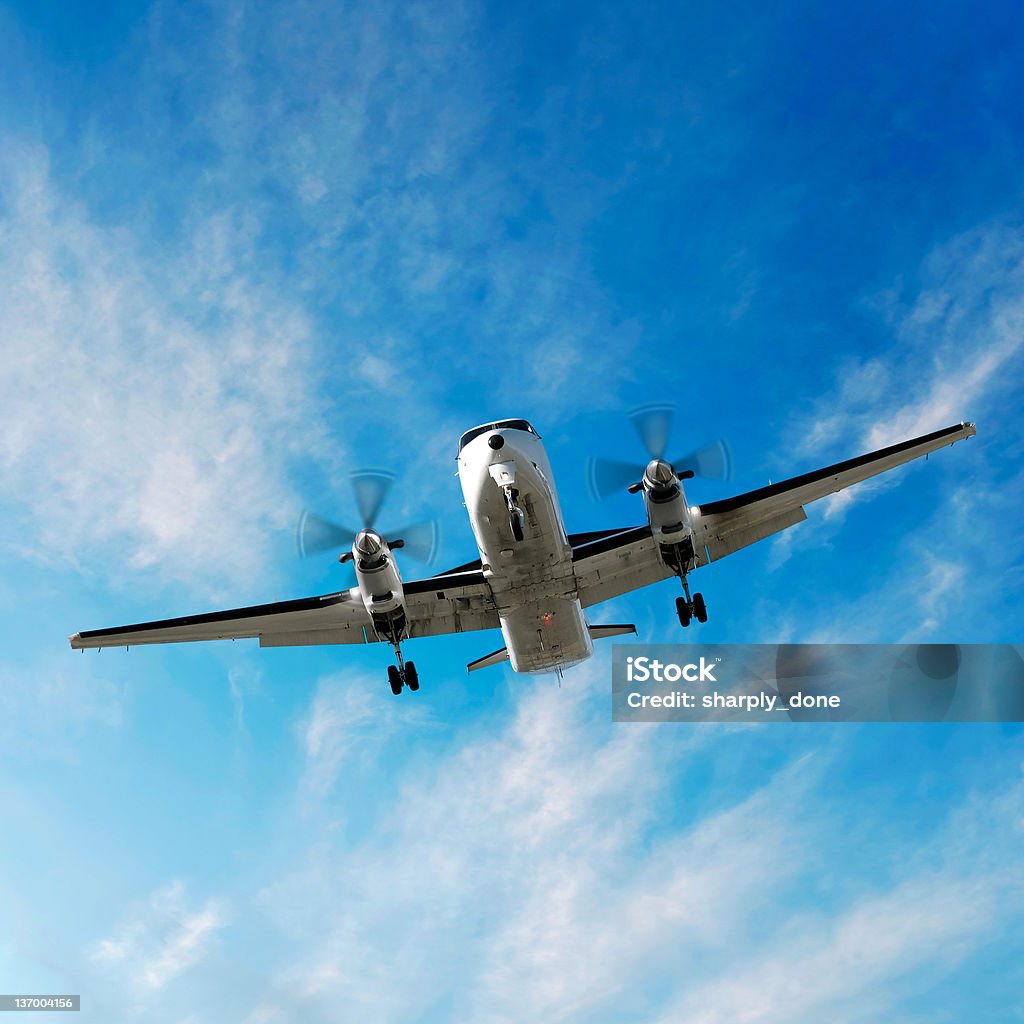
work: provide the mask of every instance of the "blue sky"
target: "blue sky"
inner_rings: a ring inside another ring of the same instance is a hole
[[[71,655],[71,631],[336,589],[336,564],[295,559],[291,529],[304,506],[351,521],[350,469],[386,465],[401,474],[385,518],[399,524],[429,511],[443,520],[442,569],[474,555],[452,459],[460,431],[496,416],[528,416],[544,436],[571,531],[641,522],[636,498],[592,504],[583,485],[586,455],[642,456],[624,414],[645,401],[676,401],[679,448],[727,436],[737,463],[732,482],[694,482],[690,497],[705,501],[969,418],[978,438],[810,510],[808,523],[701,572],[711,620],[686,636],[707,641],[1020,642],[1024,276],[1024,32],[1015,5],[649,5],[309,4],[280,5],[13,4],[0,8],[0,553],[4,646],[0,667],[0,990],[82,992],[84,1019],[100,1021],[492,1021],[907,1022],[1023,1020],[1020,928],[1024,897],[1024,748],[1016,726],[745,727],[610,724],[610,647],[561,682],[494,669],[466,678],[464,664],[498,646],[495,634],[468,634],[414,647],[424,689],[392,699],[382,649],[270,650],[243,643]],[[605,621],[636,621],[645,640],[680,640],[669,582],[601,608]]]

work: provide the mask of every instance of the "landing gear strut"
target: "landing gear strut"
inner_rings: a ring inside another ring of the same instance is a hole
[[[509,515],[510,530],[516,543],[523,541],[525,534],[524,528],[525,518],[522,510],[517,503],[519,491],[512,487],[505,487],[505,497]]]
[[[685,572],[680,576],[685,596],[676,599],[676,609],[681,626],[688,627],[694,617],[700,623],[705,623],[708,617],[703,595],[698,592],[691,596]]]

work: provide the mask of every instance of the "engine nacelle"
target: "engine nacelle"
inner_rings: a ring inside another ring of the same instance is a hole
[[[677,572],[686,572],[691,568],[694,555],[693,532],[689,508],[681,480],[693,476],[692,472],[677,474],[672,465],[663,459],[654,459],[647,465],[642,482],[646,510],[653,537],[658,542],[663,560]]]
[[[364,529],[355,538],[352,548],[352,559],[362,600],[377,632],[395,643],[406,636],[406,615],[404,593],[401,577],[392,552],[386,540],[373,529]]]
[[[652,533],[659,542],[672,544],[690,536],[690,515],[681,481],[671,464],[661,459],[654,459],[646,467],[642,483],[646,508]]]

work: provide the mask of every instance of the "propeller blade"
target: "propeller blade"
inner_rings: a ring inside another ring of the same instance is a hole
[[[641,464],[623,462],[609,459],[592,457],[588,460],[587,471],[587,485],[592,498],[603,499],[615,493],[624,491],[643,477],[645,466]]]
[[[296,541],[298,552],[301,557],[328,551],[335,551],[350,547],[357,532],[304,510],[299,517],[296,533]]]
[[[402,540],[404,552],[412,558],[425,564],[429,564],[434,560],[440,545],[440,524],[438,520],[434,519],[413,524],[397,530],[389,531],[388,543],[392,544],[391,536],[396,540]]]
[[[672,460],[672,465],[678,474],[691,469],[696,477],[726,480],[732,477],[733,460],[730,445],[723,439],[717,439],[709,444],[678,459]]]
[[[650,457],[654,459],[662,458],[667,448],[674,411],[674,405],[661,403],[638,407],[628,415]]]
[[[395,479],[395,475],[387,470],[370,470],[355,471],[350,478],[363,525],[367,528],[372,528]]]

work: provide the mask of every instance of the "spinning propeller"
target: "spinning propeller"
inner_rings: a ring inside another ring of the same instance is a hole
[[[364,530],[373,530],[378,516],[395,480],[395,475],[389,471],[368,469],[354,472],[351,476],[351,482],[362,525],[361,529],[353,529],[304,510],[299,517],[296,534],[297,551],[301,557],[350,549],[357,535]],[[415,523],[397,530],[386,531],[383,535],[391,549],[402,548],[412,558],[427,564],[433,561],[440,542],[440,525],[437,518]]]
[[[703,447],[672,460],[664,460],[664,454],[667,449],[675,406],[668,404],[651,404],[636,409],[628,415],[651,460],[668,461],[679,477],[690,475],[713,479],[730,479],[732,472],[732,453],[726,441],[718,439]],[[625,462],[592,456],[588,461],[587,470],[588,487],[594,499],[603,499],[614,493],[633,488],[642,478],[648,463]]]

